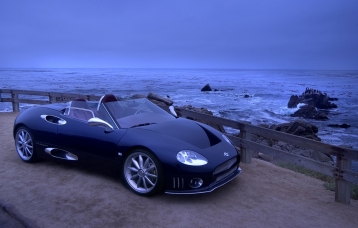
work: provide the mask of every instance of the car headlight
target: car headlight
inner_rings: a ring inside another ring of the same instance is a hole
[[[230,139],[225,135],[223,133],[222,136],[226,142],[227,142],[233,146],[234,146]]]
[[[203,156],[193,151],[187,150],[183,150],[179,152],[178,153],[176,157],[178,161],[184,164],[194,166],[200,166],[204,165],[208,163],[208,160]]]

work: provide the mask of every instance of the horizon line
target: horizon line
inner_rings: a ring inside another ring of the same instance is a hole
[[[308,69],[286,68],[223,68],[219,67],[215,68],[193,67],[0,67],[0,69],[138,69],[159,70],[282,70],[303,71],[358,71],[358,69]]]

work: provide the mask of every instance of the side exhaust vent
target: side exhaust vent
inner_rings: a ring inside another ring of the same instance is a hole
[[[55,148],[46,148],[45,151],[47,153],[53,157],[59,159],[74,161],[77,161],[78,159],[78,158],[75,154],[71,153],[70,152]]]

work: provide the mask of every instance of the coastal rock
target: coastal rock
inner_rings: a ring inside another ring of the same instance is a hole
[[[209,115],[213,115],[213,113],[209,110],[205,108],[200,108],[194,107],[191,105],[185,105],[183,106],[179,106],[181,107],[176,106],[175,109],[180,108],[186,110],[188,110],[200,113]]]
[[[246,95],[245,93],[244,98],[249,98],[250,97],[247,93]]]
[[[302,119],[298,119],[300,120],[296,120],[293,122],[280,124],[275,127],[275,130],[282,132],[299,136],[311,139],[318,141],[322,140],[315,134],[318,133],[318,128],[316,125],[308,123]]]
[[[130,99],[137,99],[142,98],[146,98],[147,96],[143,94],[135,94],[131,96],[130,95]]]
[[[337,108],[336,104],[329,102],[332,101],[336,101],[339,99],[337,98],[330,98],[327,94],[315,89],[306,88],[306,91],[301,94],[300,96],[296,95],[292,95],[289,100],[287,107],[290,108],[296,108],[299,103],[303,103],[317,108],[320,109],[330,109]]]
[[[147,96],[143,94],[135,94],[129,97],[129,99],[134,99],[145,98],[149,99],[149,100],[157,105],[162,106],[169,106],[173,104],[174,102],[171,100],[167,98],[162,97],[156,94],[150,92]]]
[[[209,83],[205,85],[201,90],[202,91],[212,91],[212,89],[209,84]]]
[[[287,108],[297,108],[297,106],[299,103],[299,97],[296,95],[291,95],[291,96],[290,98],[287,106],[289,107]]]
[[[277,149],[288,152],[294,154],[304,156],[324,163],[333,164],[333,160],[330,156],[318,151],[316,151],[289,144],[284,142],[268,138],[263,137],[255,134],[252,134],[251,140],[257,143]],[[307,122],[302,119],[293,122],[280,124],[276,125],[260,124],[261,127],[263,127],[282,132],[299,136],[318,141],[322,141],[316,134],[318,131],[318,127],[315,125]],[[253,154],[257,154],[257,157],[267,161],[276,160],[270,156],[257,152],[253,151]]]
[[[155,101],[163,103],[168,106],[171,106],[174,102],[171,100],[167,98],[165,98],[151,92],[149,94],[148,92],[147,98],[151,100],[155,100]]]
[[[327,115],[323,112],[319,112],[314,106],[310,105],[303,105],[305,106],[301,106],[295,113],[291,114],[292,117],[301,117],[310,119],[323,120],[328,120],[328,119]]]
[[[300,153],[300,155],[313,159],[320,162],[329,163],[333,162],[333,159],[328,155],[324,154],[324,153],[312,150],[301,150]]]
[[[348,128],[351,126],[348,124],[345,123],[341,124],[328,124],[327,126],[331,127],[340,128]]]

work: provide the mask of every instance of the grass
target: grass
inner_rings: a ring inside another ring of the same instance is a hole
[[[332,177],[306,168],[295,164],[279,161],[274,163],[276,165],[283,168],[284,168],[312,177],[320,180],[324,182],[324,186],[327,190],[334,191],[335,191],[335,179]],[[351,199],[358,200],[358,184],[356,184],[352,183],[351,188]]]

